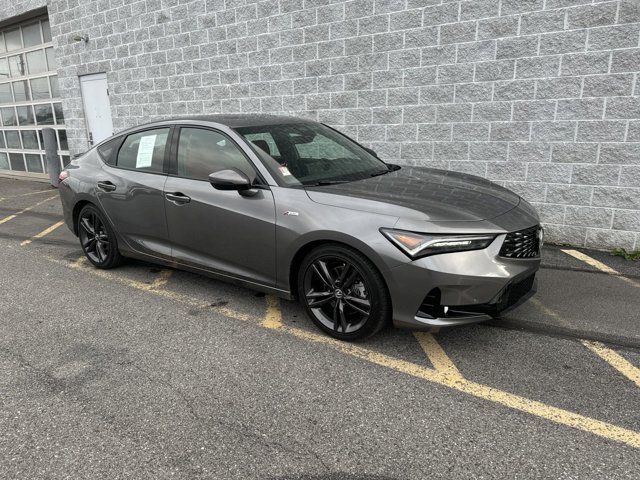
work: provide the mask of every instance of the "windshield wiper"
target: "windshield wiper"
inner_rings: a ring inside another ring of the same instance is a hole
[[[351,182],[348,180],[321,180],[316,182],[305,184],[302,185],[306,187],[313,186],[322,186],[340,184],[347,183]]]
[[[385,169],[387,170],[383,170],[375,172],[371,174],[370,173],[370,177],[374,177],[383,175],[388,173],[393,170],[389,169]]]

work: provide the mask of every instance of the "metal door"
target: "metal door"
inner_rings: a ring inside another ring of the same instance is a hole
[[[89,145],[91,146],[113,135],[113,127],[108,90],[107,78],[105,72],[96,74],[80,76],[80,82],[89,141]]]
[[[234,165],[253,171],[251,163],[234,140],[220,131],[196,126],[184,126],[174,135],[175,149],[171,154],[172,168],[164,189],[166,201],[165,206],[168,231],[173,257],[178,262],[212,270],[218,273],[265,285],[275,285],[275,206],[272,192],[267,188],[256,190],[252,196],[242,195],[238,192],[217,190],[205,179],[211,172],[225,168],[225,162],[233,159]],[[185,132],[193,137],[187,141],[181,164],[180,153]],[[181,168],[181,166],[202,167],[202,171],[197,172],[191,168]]]
[[[165,187],[165,205],[169,236],[171,243],[173,258],[179,262],[211,269],[217,272],[268,285],[275,284],[275,210],[273,196],[270,190],[260,190],[252,197],[241,196],[238,192],[215,190],[208,182],[175,177],[168,177]]]
[[[115,229],[130,248],[138,252],[156,256],[169,258],[171,253],[168,237],[164,204],[164,185],[167,178],[164,169],[170,143],[170,128],[166,126],[158,126],[133,132],[126,136],[118,146],[118,152],[113,165],[102,165],[100,173],[95,175],[96,187],[96,195],[102,207]]]

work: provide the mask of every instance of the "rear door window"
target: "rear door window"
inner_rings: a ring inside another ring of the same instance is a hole
[[[162,173],[163,169],[165,154],[165,150],[170,129],[168,128],[161,128],[135,133],[127,136],[119,150],[117,157],[116,166],[120,168],[157,173]]]

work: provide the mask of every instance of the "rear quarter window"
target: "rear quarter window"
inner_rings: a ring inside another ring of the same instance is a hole
[[[116,162],[116,155],[117,149],[122,140],[122,137],[117,137],[106,142],[97,147],[97,151],[102,160],[109,165],[115,166]]]

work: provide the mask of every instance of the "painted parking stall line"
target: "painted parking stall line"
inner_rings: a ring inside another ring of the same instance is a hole
[[[261,324],[264,327],[283,332],[309,342],[323,344],[344,353],[390,369],[448,387],[476,397],[563,425],[585,431],[605,438],[623,443],[636,448],[640,448],[640,432],[638,432],[584,416],[576,413],[471,381],[467,380],[460,375],[456,376],[433,368],[429,368],[357,345],[340,341],[327,336],[285,325],[275,311],[278,300],[275,296],[271,300],[267,299],[267,312]]]
[[[158,289],[163,287],[167,285],[169,281],[173,274],[173,270],[168,269],[164,269],[159,272],[157,276],[149,286],[150,289]]]
[[[640,369],[636,367],[618,353],[599,342],[594,341],[582,340],[583,345],[592,351],[640,388]]]
[[[43,256],[49,261],[77,270],[92,274],[103,279],[119,283],[137,290],[144,291],[163,298],[193,307],[201,309],[211,309],[227,317],[244,321],[252,321],[256,323],[260,323],[261,319],[249,314],[244,313],[225,306],[214,306],[209,302],[194,297],[179,293],[163,288],[154,288],[153,284],[131,279],[107,270],[96,269],[87,261],[85,256],[82,256],[73,261],[68,261],[57,257],[47,256]]]
[[[358,345],[339,341],[327,336],[287,325],[283,322],[278,298],[267,295],[265,314],[261,317],[234,310],[228,307],[214,307],[208,302],[163,288],[150,288],[150,284],[127,278],[109,271],[94,269],[82,258],[71,262],[53,257],[43,257],[53,262],[100,277],[104,279],[117,282],[138,290],[190,306],[205,309],[211,309],[229,318],[251,322],[271,330],[280,332],[311,343],[321,344],[340,352],[392,370],[444,386],[472,396],[562,425],[577,429],[640,449],[640,432],[635,431],[585,416],[578,413],[553,406],[465,379],[461,374],[450,374],[459,371],[434,339],[428,337],[424,343],[431,357],[437,360],[432,363],[441,369],[430,368]]]
[[[46,190],[41,190],[33,192],[29,192],[20,194],[12,195],[8,197],[0,197],[0,202],[13,199],[16,198],[20,198],[20,197],[36,195],[44,193],[50,193],[52,189],[48,189]]]
[[[266,313],[264,318],[261,323],[262,327],[275,329],[279,328],[283,326],[282,320],[282,316],[278,298],[271,295],[266,295],[267,308]]]
[[[584,346],[597,355],[603,360],[613,367],[617,371],[640,387],[640,370],[619,354],[612,349],[600,342],[581,339],[580,341]],[[568,322],[560,315],[556,312],[543,304],[539,299],[535,298],[530,301],[544,313],[554,318],[560,323],[565,326],[569,326]]]
[[[19,246],[25,246],[30,244],[34,241],[42,238],[54,231],[58,228],[64,224],[64,221],[59,221],[32,237],[21,242]]]
[[[454,378],[462,378],[462,376],[458,369],[431,333],[421,332],[414,332],[415,337],[435,369]]]
[[[27,212],[40,205],[56,198],[58,198],[58,195],[54,195],[21,210],[15,213],[0,219],[0,225],[12,220],[22,214]]]
[[[611,267],[583,253],[576,250],[570,249],[561,249],[562,252],[582,261],[595,268],[601,271],[618,277],[622,280],[636,287],[640,287],[640,283],[630,278],[624,276],[619,272]]]

